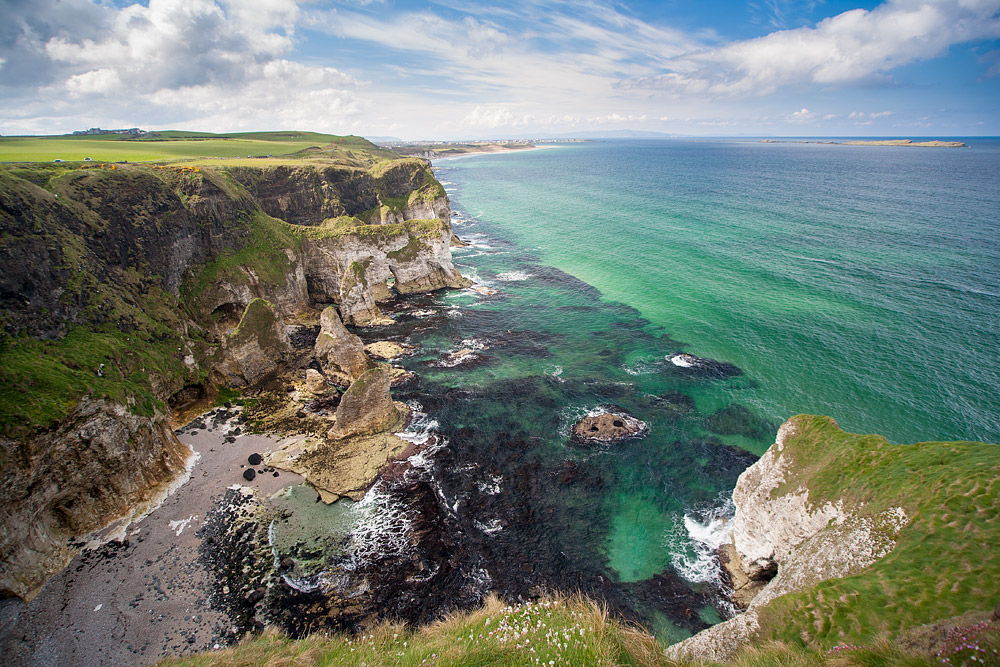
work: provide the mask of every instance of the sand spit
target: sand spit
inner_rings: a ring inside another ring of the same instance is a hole
[[[241,434],[236,418],[214,424],[210,413],[192,424],[204,423],[204,428],[179,429],[177,437],[200,455],[193,468],[190,479],[147,516],[127,528],[125,538],[79,554],[64,571],[49,580],[40,594],[28,605],[17,599],[0,600],[0,654],[4,665],[38,667],[64,665],[148,665],[167,655],[179,655],[212,649],[236,640],[228,617],[208,605],[210,578],[197,556],[202,537],[197,534],[214,503],[232,485],[242,485],[266,496],[288,485],[300,483],[303,478],[287,472],[257,474],[251,482],[243,477],[251,453],[265,454],[280,447],[279,440],[270,436]]]

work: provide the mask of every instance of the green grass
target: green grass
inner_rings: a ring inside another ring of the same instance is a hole
[[[231,159],[245,160],[250,156],[296,156],[334,160],[341,158],[350,163],[360,161],[368,164],[392,155],[360,137],[329,135],[305,132],[255,132],[220,135],[206,133],[175,131],[164,131],[153,137],[141,138],[127,138],[120,135],[96,135],[41,137],[0,137],[0,162],[49,162],[59,159],[69,162],[82,162],[87,156],[98,162],[157,162],[182,160]],[[302,153],[314,147],[319,150]]]
[[[209,316],[201,299],[211,287],[223,280],[237,284],[248,284],[250,279],[244,268],[251,268],[261,282],[280,287],[285,286],[287,273],[292,264],[284,251],[285,248],[301,250],[301,236],[295,233],[292,225],[271,217],[258,210],[238,223],[246,228],[249,234],[249,241],[240,248],[225,251],[193,273],[181,287],[182,299],[194,313],[202,317]]]
[[[668,660],[663,654],[663,646],[644,630],[628,626],[610,617],[606,609],[582,597],[560,598],[510,606],[491,596],[480,610],[453,614],[419,629],[409,629],[400,624],[382,623],[358,636],[341,634],[319,635],[292,641],[272,629],[235,647],[185,658],[164,660],[158,665],[176,667],[223,667],[278,666],[353,667],[370,666],[391,667],[517,667],[521,666],[640,667],[712,667],[715,663]],[[826,654],[794,644],[771,642],[744,650],[725,665],[729,667],[927,667],[937,663],[929,657],[907,655],[890,642],[882,640],[867,646],[844,646]]]
[[[0,434],[15,440],[54,425],[67,416],[83,397],[102,398],[128,406],[137,414],[151,416],[164,407],[154,392],[151,377],[199,380],[183,363],[185,339],[179,334],[180,321],[166,311],[174,301],[171,295],[154,290],[134,308],[113,307],[122,318],[101,325],[85,324],[73,327],[59,340],[39,340],[26,336],[0,337]],[[118,323],[125,317],[131,318],[131,324],[123,329]]]
[[[848,507],[856,507],[862,515],[873,516],[890,507],[903,507],[911,521],[898,534],[896,546],[887,556],[853,576],[825,581],[807,590],[779,598],[761,610],[762,636],[788,642],[805,642],[824,649],[841,642],[866,643],[881,635],[895,636],[903,629],[977,610],[989,610],[1000,602],[1000,559],[990,557],[1000,543],[1000,446],[973,442],[929,442],[912,445],[892,445],[880,436],[843,433],[828,417],[797,416],[798,432],[787,440],[783,455],[792,457],[795,473],[786,480],[788,490],[802,485],[810,490],[810,502],[819,503],[844,498]]]

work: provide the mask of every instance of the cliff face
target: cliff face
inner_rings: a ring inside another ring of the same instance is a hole
[[[133,414],[125,406],[102,400],[85,399],[55,428],[32,439],[29,447],[5,437],[0,439],[0,451],[4,453],[0,499],[0,555],[0,596],[16,595],[29,601],[51,573],[60,570],[76,550],[73,540],[102,527],[117,518],[130,515],[142,503],[151,501],[184,471],[192,452],[175,438],[161,413],[148,417]]]
[[[983,557],[983,546],[1000,537],[1000,529],[983,514],[997,508],[1000,446],[977,443],[925,443],[894,447],[880,437],[849,434],[840,430],[831,418],[800,415],[783,424],[772,447],[740,476],[732,496],[736,509],[732,524],[734,566],[762,586],[744,613],[667,649],[669,657],[724,661],[753,640],[770,639],[805,642],[824,650],[837,643],[868,643],[881,633],[899,634],[900,630],[979,609],[991,609],[1000,599],[1000,590],[986,577],[974,569]],[[946,554],[928,570],[929,556],[938,550]],[[961,487],[964,496],[959,509],[952,496]]]
[[[204,168],[113,167],[73,169],[51,166],[0,170],[0,369],[0,454],[3,542],[0,552],[0,595],[30,596],[75,551],[71,542],[124,514],[184,469],[185,452],[165,425],[169,405],[185,396],[212,393],[215,383],[251,387],[293,357],[282,320],[333,302],[349,325],[380,320],[378,303],[394,293],[467,285],[450,262],[450,211],[443,191],[423,161],[399,160],[365,169],[335,166]],[[440,214],[432,220],[414,220],[413,214]]]

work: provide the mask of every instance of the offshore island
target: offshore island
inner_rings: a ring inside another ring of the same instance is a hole
[[[357,137],[288,132],[217,135],[166,132],[118,142],[84,137],[0,140],[0,252],[3,256],[0,444],[3,472],[0,556],[0,649],[9,664],[31,664],[45,654],[68,664],[143,664],[198,653],[180,664],[263,664],[270,660],[316,664],[771,664],[791,658],[806,664],[940,664],[941,657],[993,656],[998,647],[998,566],[982,555],[999,542],[1000,453],[995,445],[947,441],[894,446],[879,436],[847,434],[830,417],[797,415],[774,430],[732,410],[718,414],[719,432],[744,424],[773,433],[774,444],[759,458],[732,448],[710,450],[734,478],[729,540],[718,548],[731,618],[705,620],[705,594],[664,573],[642,585],[571,584],[519,562],[520,574],[498,571],[504,552],[469,569],[466,541],[484,542],[501,527],[544,520],[498,504],[500,477],[523,494],[587,488],[591,480],[571,460],[540,471],[505,451],[491,453],[504,474],[484,468],[468,477],[467,504],[481,503],[500,516],[497,526],[465,524],[430,468],[429,458],[452,456],[454,470],[474,465],[429,426],[446,397],[423,393],[419,368],[458,369],[491,363],[489,353],[545,357],[531,332],[501,330],[486,341],[453,340],[451,348],[416,365],[411,334],[445,328],[448,317],[462,317],[435,299],[451,291],[492,299],[497,291],[461,275],[451,258],[457,239],[448,195],[425,158],[403,156]],[[607,447],[645,434],[645,414],[597,404],[572,427],[576,447]],[[735,377],[741,370],[722,361],[676,353],[665,368],[695,378]],[[647,633],[639,600],[686,628],[692,637],[666,647]],[[688,397],[671,395],[648,400],[648,410],[680,414],[690,409]]]

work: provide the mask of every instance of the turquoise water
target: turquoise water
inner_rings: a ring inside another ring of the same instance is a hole
[[[544,150],[441,161],[434,167],[453,200],[455,231],[472,245],[455,251],[455,262],[481,288],[410,297],[389,305],[397,324],[358,332],[365,338],[405,340],[421,348],[403,363],[420,376],[419,386],[393,392],[423,411],[441,440],[424,458],[438,509],[432,533],[443,537],[434,571],[416,601],[435,593],[449,604],[473,604],[487,590],[520,600],[546,590],[581,591],[648,625],[665,642],[682,638],[731,613],[720,593],[711,549],[727,530],[719,521],[737,476],[768,447],[780,422],[798,412],[829,414],[848,430],[881,433],[897,443],[946,438],[1000,441],[996,393],[1000,372],[1000,187],[1000,151],[996,143],[969,149],[896,149],[797,144],[671,141],[579,144]],[[570,437],[571,424],[590,411],[611,404],[648,424],[646,436],[605,445],[575,445]],[[687,368],[669,360],[681,352],[720,363]],[[471,350],[464,364],[447,355]]]
[[[908,149],[700,141],[594,143],[516,154],[473,157],[437,163],[441,178],[455,183],[452,201],[501,236],[600,290],[603,300],[628,304],[695,354],[731,362],[744,369],[752,382],[735,393],[701,395],[698,407],[710,410],[734,399],[775,422],[801,412],[828,414],[850,431],[881,433],[894,442],[964,439],[1000,442],[1000,353],[1000,142],[975,139],[970,149]]]

